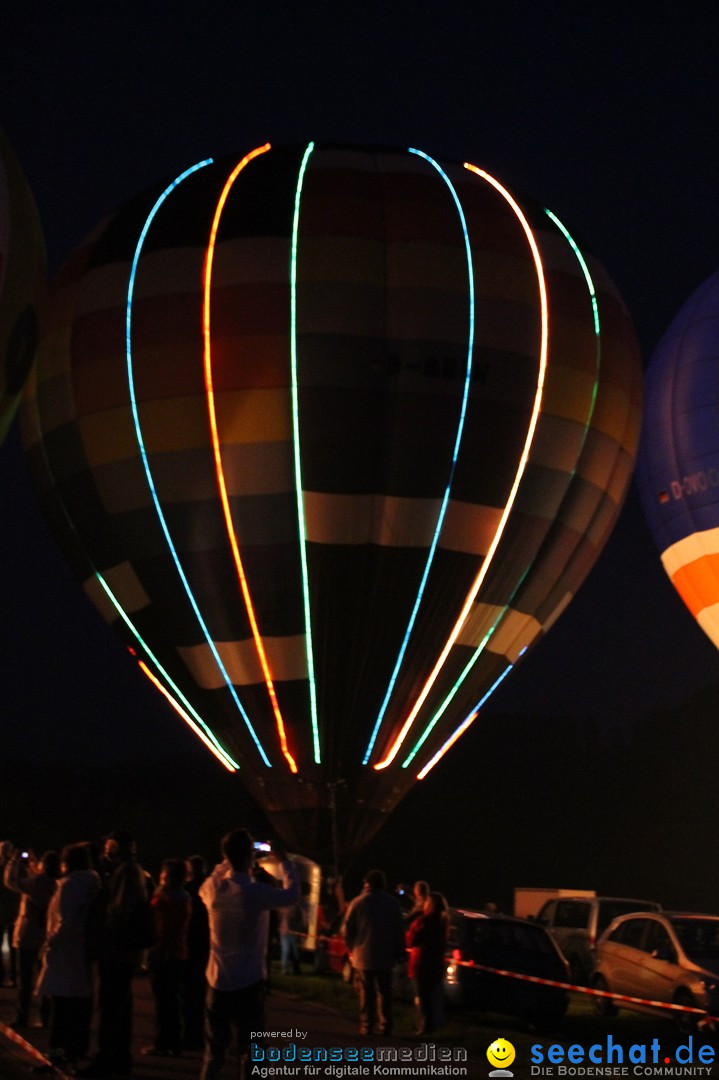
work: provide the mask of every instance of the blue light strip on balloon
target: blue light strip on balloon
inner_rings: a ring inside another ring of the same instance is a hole
[[[188,169],[175,179],[158,198],[146,220],[135,250],[129,279],[126,314],[126,358],[131,407],[138,444],[150,492],[161,527],[181,581],[207,643],[216,661],[218,667],[265,765],[271,766],[237,693],[200,611],[172,540],[165,516],[158,497],[148,459],[140,422],[135,390],[131,334],[134,288],[141,251],[152,223],[161,206],[178,185],[195,172],[212,163],[212,159],[206,159]]]
[[[306,548],[306,527],[304,507],[299,420],[299,402],[297,336],[297,266],[300,202],[305,173],[310,155],[315,147],[311,141],[305,151],[299,172],[295,196],[292,239],[290,276],[291,294],[291,324],[290,339],[291,361],[291,387],[295,482],[298,520],[305,626],[305,635],[313,742],[314,762],[320,764],[321,760],[311,619],[308,570]]]
[[[240,768],[238,764],[220,744],[212,732],[154,654],[133,623],[101,574],[95,570],[96,578],[122,620],[133,635],[144,652],[164,678],[182,703],[184,710],[179,707],[179,703],[173,700],[166,687],[160,687],[162,691],[172,702],[177,711],[182,715],[185,709],[191,716],[184,717],[191,728],[228,769],[235,771]]]
[[[510,663],[456,730],[417,775],[418,780],[424,779],[430,771],[469,727],[473,723],[482,707],[512,669],[514,665]]]
[[[459,214],[465,246],[467,261],[469,308],[469,318],[466,372],[457,431],[449,475],[432,540],[415,602],[389,683],[362,764],[367,764],[371,755],[401,667],[424,593],[445,517],[456,467],[465,421],[471,381],[474,341],[475,313],[475,291],[471,248],[465,215],[454,185],[438,162],[420,150],[409,148],[409,152],[422,158],[435,168],[449,189]]]

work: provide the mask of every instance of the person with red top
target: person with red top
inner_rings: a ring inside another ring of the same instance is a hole
[[[182,1044],[181,1019],[181,988],[188,955],[188,932],[192,911],[191,897],[183,887],[186,873],[184,859],[166,859],[162,865],[158,888],[151,901],[155,942],[148,955],[148,963],[151,974],[151,982],[156,1004],[156,1035],[154,1044],[142,1049],[142,1054],[175,1055],[180,1053]]]
[[[418,1019],[417,1034],[431,1034],[441,1021],[441,993],[446,966],[445,951],[449,930],[449,918],[446,900],[439,892],[431,892],[425,901],[423,911],[411,924],[406,932],[406,944],[409,950],[408,974],[413,980],[415,988],[415,1003]]]

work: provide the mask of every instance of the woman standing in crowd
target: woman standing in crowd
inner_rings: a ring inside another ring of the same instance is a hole
[[[188,932],[192,911],[191,895],[183,888],[186,872],[184,860],[174,858],[163,861],[158,888],[151,901],[154,931],[154,944],[147,955],[156,1005],[156,1042],[142,1050],[142,1054],[174,1055],[180,1053],[182,1045],[180,994],[188,955]]]
[[[406,943],[410,951],[408,972],[415,985],[415,1002],[418,1017],[417,1034],[427,1034],[432,1033],[441,1022],[441,1001],[442,985],[446,967],[445,952],[449,931],[449,918],[446,900],[439,892],[431,892],[425,901],[422,913],[413,920],[406,933]]]

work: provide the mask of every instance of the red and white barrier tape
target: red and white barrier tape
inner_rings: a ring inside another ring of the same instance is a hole
[[[73,1080],[68,1075],[62,1072],[60,1068],[44,1055],[34,1046],[26,1040],[12,1027],[0,1021],[0,1034],[18,1046],[41,1064],[47,1066],[53,1070],[54,1076],[60,1080]]]
[[[705,1009],[619,994],[580,985],[562,982],[491,967],[474,962],[454,959],[450,962],[458,966],[462,966],[513,979],[561,989],[590,996],[606,998],[617,1004],[621,1003],[632,1004],[684,1013],[694,1014],[700,1017],[699,1026],[713,1028],[719,1024],[719,1017],[713,1017]],[[329,942],[333,939],[319,933],[316,940]],[[304,932],[290,931],[294,936],[307,937]]]
[[[695,1014],[701,1017],[703,1025],[718,1023],[719,1018],[710,1016],[706,1010],[700,1008],[624,995],[589,987],[552,980],[491,967],[470,961],[453,960],[454,965],[466,967],[514,979],[557,988],[590,996],[606,998],[617,1004],[621,1003],[634,1004],[680,1012]]]

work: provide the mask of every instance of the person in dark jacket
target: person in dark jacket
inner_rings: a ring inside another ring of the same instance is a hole
[[[358,979],[360,1004],[360,1034],[372,1034],[376,1026],[380,1034],[390,1035],[392,1030],[392,972],[394,964],[403,957],[405,951],[402,913],[398,901],[386,891],[386,878],[381,870],[371,870],[365,876],[362,893],[351,902],[345,915],[342,931]]]

